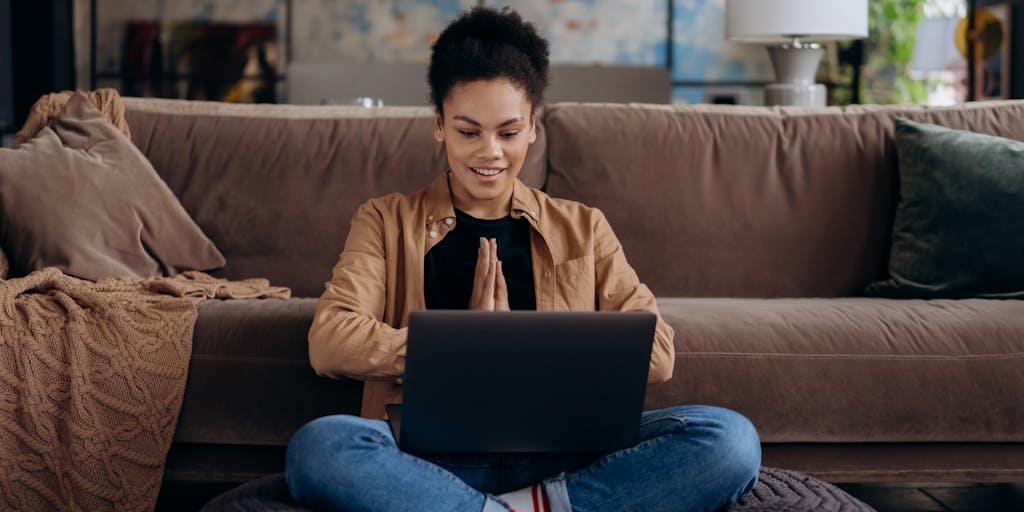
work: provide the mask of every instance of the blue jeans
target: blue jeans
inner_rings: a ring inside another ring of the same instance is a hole
[[[673,511],[714,511],[731,504],[756,484],[761,454],[759,439],[753,424],[737,412],[713,406],[693,405],[643,412],[637,445],[603,456],[552,454],[508,455],[452,455],[425,459],[399,451],[386,422],[342,415],[319,418],[302,427],[291,440],[287,450],[286,477],[291,494],[301,505],[320,510],[342,510],[350,512],[381,512],[415,510],[483,512],[506,512],[509,508],[494,496],[541,482],[554,512]]]

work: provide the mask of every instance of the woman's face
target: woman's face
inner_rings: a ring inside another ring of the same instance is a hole
[[[536,140],[535,120],[532,114],[532,105],[521,89],[506,78],[458,83],[452,88],[443,104],[443,115],[437,112],[434,133],[436,141],[444,142],[451,171],[451,187],[455,207],[479,218],[495,218],[507,215],[514,181],[521,170],[529,145]]]

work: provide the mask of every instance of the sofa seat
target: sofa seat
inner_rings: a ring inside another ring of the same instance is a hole
[[[175,442],[285,445],[295,430],[307,421],[328,414],[358,412],[363,384],[352,380],[332,380],[319,377],[310,368],[307,353],[307,334],[317,299],[295,298],[287,300],[210,300],[201,302],[193,339],[193,351],[183,404],[174,438]]]
[[[661,313],[676,331],[677,360],[673,380],[649,388],[646,407],[657,408],[686,403],[711,404],[731,408],[749,417],[758,428],[763,443],[875,442],[1024,442],[1024,411],[1020,397],[1024,395],[1024,301],[973,300],[896,300],[865,298],[793,299],[666,298],[658,300]]]
[[[201,302],[193,336],[193,350],[183,403],[166,466],[165,478],[170,481],[202,481],[239,482],[284,469],[284,447],[292,434],[305,423],[317,417],[339,413],[358,414],[363,383],[349,379],[333,380],[318,377],[310,367],[307,354],[307,335],[317,299],[293,298],[288,300],[209,300]]]
[[[744,298],[659,298],[660,312],[676,331],[677,361],[673,380],[648,387],[647,409],[690,403],[721,405],[745,414],[758,426],[762,441],[770,443],[845,442],[1024,442],[1024,411],[1018,398],[1024,395],[1024,301],[970,300],[896,300],[865,298],[748,299]],[[192,361],[175,442],[285,445],[293,432],[308,420],[327,414],[358,414],[362,384],[356,380],[317,377],[308,364],[306,337],[317,299],[295,298],[287,300],[211,300],[200,303],[194,336]]]

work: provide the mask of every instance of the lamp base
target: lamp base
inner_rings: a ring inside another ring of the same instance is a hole
[[[814,83],[815,74],[824,50],[815,44],[807,45],[795,40],[793,44],[775,45],[767,48],[776,75],[776,82],[765,86],[765,104],[770,106],[775,105],[790,105],[820,107],[826,106],[826,91],[823,85]]]
[[[778,105],[799,106],[822,107],[826,106],[826,89],[824,85],[820,84],[805,84],[773,83],[765,86],[765,105],[770,106]]]

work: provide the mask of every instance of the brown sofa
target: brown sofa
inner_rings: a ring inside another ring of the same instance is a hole
[[[662,314],[675,327],[678,358],[673,380],[648,388],[648,407],[695,403],[722,405],[746,414],[758,427],[764,445],[764,465],[798,470],[828,481],[1024,481],[1024,300],[895,300],[859,297],[864,285],[886,276],[889,237],[899,189],[892,121],[897,116],[1024,140],[1024,100],[941,108],[863,106],[812,110],[738,107],[576,104],[551,104],[540,117],[539,136],[521,176],[527,184],[604,209],[642,280],[658,295]],[[207,301],[201,304],[186,395],[167,468],[168,480],[234,482],[283,469],[283,449],[294,429],[318,415],[358,412],[362,384],[318,378],[308,366],[305,337],[316,300],[341,249],[355,207],[369,197],[421,188],[445,167],[442,151],[431,137],[432,112],[425,108],[255,106],[129,98],[125,100],[132,137],[228,261],[219,277],[268,277],[273,284],[290,286],[297,298],[286,301]]]

